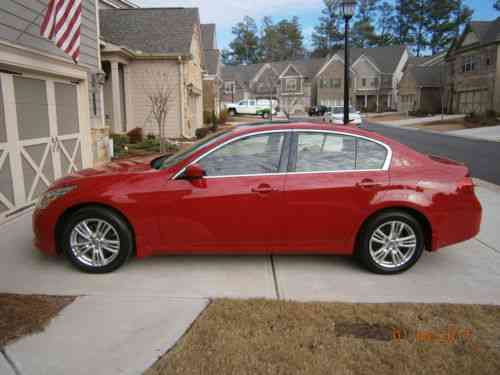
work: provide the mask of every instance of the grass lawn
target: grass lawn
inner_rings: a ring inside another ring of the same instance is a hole
[[[74,301],[74,297],[20,295],[6,294],[0,294],[0,347],[4,347],[7,344],[20,337],[42,331],[49,322],[54,317],[65,307]]]
[[[201,315],[182,339],[150,369],[144,374],[148,375],[197,374],[209,375],[242,374],[351,374],[468,374],[500,374],[500,307],[469,305],[305,303],[259,300],[215,300]]]

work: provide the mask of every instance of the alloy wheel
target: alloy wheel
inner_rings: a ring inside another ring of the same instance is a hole
[[[369,241],[369,250],[372,260],[378,265],[384,268],[392,269],[402,267],[411,260],[417,249],[417,237],[412,227],[403,221],[389,221],[384,223],[374,230]]]
[[[120,238],[116,229],[107,221],[100,219],[86,219],[76,224],[73,228],[70,235],[70,244],[71,250],[75,257],[82,263],[88,266],[97,268],[106,266],[112,262],[118,257],[120,250]]]

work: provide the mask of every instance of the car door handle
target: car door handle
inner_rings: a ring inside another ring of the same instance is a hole
[[[259,185],[258,187],[250,189],[253,193],[266,194],[276,191],[271,186],[267,185]]]
[[[356,185],[358,188],[367,189],[371,189],[376,188],[380,186],[380,184],[370,179],[363,179],[362,181],[357,183]]]

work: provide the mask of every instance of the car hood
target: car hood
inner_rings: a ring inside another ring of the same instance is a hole
[[[56,181],[53,186],[57,187],[73,183],[86,178],[113,176],[124,176],[136,173],[144,172],[152,169],[150,163],[159,156],[157,155],[154,156],[136,157],[124,160],[118,160],[96,167],[82,170],[73,173]]]

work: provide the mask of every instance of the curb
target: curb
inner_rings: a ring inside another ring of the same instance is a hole
[[[482,187],[493,191],[497,193],[500,193],[500,185],[497,185],[493,183],[477,178],[473,178],[474,183],[475,183],[480,187]]]

